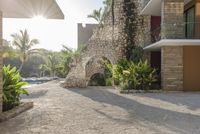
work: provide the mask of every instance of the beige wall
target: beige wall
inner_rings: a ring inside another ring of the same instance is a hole
[[[87,44],[88,40],[90,39],[93,34],[93,30],[99,25],[97,24],[86,24],[84,28],[81,22],[80,24],[79,22],[78,27],[78,46]]]
[[[184,90],[187,91],[200,91],[200,62],[199,57],[200,59],[200,46],[185,46],[184,49]]]

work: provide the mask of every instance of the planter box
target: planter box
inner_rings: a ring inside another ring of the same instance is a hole
[[[23,112],[24,112],[32,108],[33,108],[33,102],[25,102],[27,103],[23,103],[16,107],[8,111],[4,112],[1,114],[0,115],[0,122],[2,122],[10,119],[15,117]]]

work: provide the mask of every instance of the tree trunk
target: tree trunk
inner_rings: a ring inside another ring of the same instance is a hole
[[[24,65],[24,64],[23,60],[18,70],[19,73],[21,73],[21,71]]]

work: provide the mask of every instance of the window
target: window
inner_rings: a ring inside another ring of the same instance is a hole
[[[185,11],[185,20],[186,24],[185,27],[186,31],[185,29],[186,38],[193,39],[195,36],[194,37],[195,33],[195,7],[193,7]]]

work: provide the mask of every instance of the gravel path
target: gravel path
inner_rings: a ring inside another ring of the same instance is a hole
[[[0,134],[200,134],[200,93],[172,93],[140,94],[122,95],[112,88],[94,87],[90,87],[86,89],[64,89],[59,86],[58,82],[52,82],[30,88],[29,87],[30,96],[23,99],[23,101],[34,101],[34,108],[6,122],[0,124]]]

